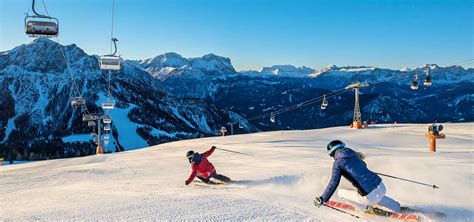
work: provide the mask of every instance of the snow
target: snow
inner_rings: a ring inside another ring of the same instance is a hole
[[[112,120],[112,124],[117,129],[119,138],[127,138],[120,140],[120,144],[127,150],[137,149],[149,146],[147,142],[140,136],[138,135],[137,130],[138,127],[142,127],[143,125],[133,122],[128,118],[128,114],[132,109],[138,107],[134,104],[129,103],[127,108],[124,109],[116,107],[110,111],[110,116]],[[96,102],[96,105],[100,107],[102,103],[108,101],[107,96],[103,93],[98,93],[99,98]],[[113,143],[115,138],[110,134],[110,142],[106,150],[115,150]],[[114,98],[111,98],[111,101],[114,101]]]
[[[139,136],[137,132],[137,128],[143,125],[132,122],[128,119],[128,114],[131,110],[137,106],[133,104],[129,104],[129,107],[124,109],[118,108],[111,110],[110,115],[112,118],[112,123],[118,131],[119,138],[122,137],[127,139],[120,139],[121,145],[127,150],[136,149],[148,146],[147,142],[140,136]],[[112,134],[111,137],[112,139]]]
[[[179,141],[126,152],[77,158],[42,161],[0,167],[0,210],[0,220],[193,220],[229,220],[354,221],[351,217],[326,208],[314,208],[311,200],[322,193],[329,180],[333,160],[327,155],[325,147],[330,140],[341,139],[354,149],[365,153],[368,166],[374,171],[437,185],[439,190],[388,178],[383,178],[389,196],[399,200],[403,205],[426,210],[443,212],[448,216],[437,221],[468,221],[474,219],[473,187],[473,141],[474,123],[444,124],[446,139],[438,141],[438,153],[428,153],[428,142],[424,135],[428,124],[377,125],[365,130],[357,130],[341,127],[301,131],[280,131]],[[222,148],[253,154],[253,158],[218,150],[210,157],[218,172],[242,182],[242,184],[211,188],[183,185],[190,172],[190,167],[184,155],[190,148],[201,153],[213,145]],[[353,187],[342,178],[340,186],[346,188]],[[336,194],[333,199],[338,200]]]
[[[5,136],[1,142],[0,143],[4,143],[8,138],[8,137],[12,131],[12,130],[16,128],[14,120],[15,120],[15,117],[8,119],[8,121],[7,126],[5,134]]]

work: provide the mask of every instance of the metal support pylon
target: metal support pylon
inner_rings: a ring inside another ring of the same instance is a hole
[[[354,89],[355,94],[355,98],[354,111],[353,121],[351,125],[351,128],[355,128],[358,129],[362,128],[362,123],[360,107],[359,102],[359,89],[363,87],[367,87],[368,85],[368,84],[357,82],[359,83],[354,83],[347,86],[346,89]]]

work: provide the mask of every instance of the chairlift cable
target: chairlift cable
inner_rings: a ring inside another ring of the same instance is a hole
[[[57,42],[58,42],[61,53],[62,56],[65,62],[67,71],[68,72],[73,83],[73,91],[76,91],[78,96],[81,97],[82,97],[81,93],[75,79],[70,70],[70,66],[68,60],[66,56],[62,45],[58,36],[56,36]],[[44,1],[45,0],[41,0],[44,8],[46,12],[48,17],[50,17],[49,12]],[[88,109],[87,106],[84,106],[87,114],[91,114],[90,113]]]
[[[111,35],[110,40],[111,38],[110,49],[110,54],[112,54],[112,44],[115,44],[114,40],[113,42],[114,34],[113,36],[114,32],[114,23],[115,9],[114,11],[115,5],[115,0],[112,0],[112,13],[111,30]]]

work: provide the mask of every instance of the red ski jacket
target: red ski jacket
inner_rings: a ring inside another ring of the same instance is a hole
[[[191,164],[192,172],[188,179],[187,180],[188,183],[191,183],[197,175],[207,179],[210,178],[215,171],[213,164],[209,162],[207,158],[214,152],[215,148],[216,147],[212,147],[211,149],[203,153],[204,154],[195,153],[191,161]]]

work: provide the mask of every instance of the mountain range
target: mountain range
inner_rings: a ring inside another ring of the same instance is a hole
[[[0,119],[0,155],[9,159],[30,160],[88,155],[95,153],[95,146],[90,133],[94,130],[81,120],[85,112],[100,113],[101,103],[108,101],[108,79],[110,74],[110,95],[116,106],[110,113],[113,122],[110,145],[106,149],[110,152],[128,150],[171,141],[218,135],[220,127],[225,126],[231,131],[229,123],[233,123],[233,133],[246,133],[271,130],[309,129],[333,126],[348,125],[352,119],[354,104],[354,90],[343,90],[348,84],[359,81],[369,83],[368,87],[360,89],[360,102],[363,120],[380,123],[393,122],[407,123],[450,122],[474,121],[472,100],[474,96],[474,70],[458,66],[442,67],[432,64],[412,69],[394,70],[363,66],[348,66],[340,67],[333,65],[317,70],[306,67],[295,67],[291,65],[277,65],[251,71],[236,71],[230,59],[212,54],[196,58],[184,58],[176,53],[168,53],[144,60],[124,60],[120,71],[106,72],[98,68],[98,56],[88,54],[74,44],[63,46],[53,41],[41,38],[0,53],[0,108],[2,112]],[[319,101],[312,103],[304,102],[323,95],[330,95],[334,91],[342,92],[336,96],[328,98],[329,108],[321,110]],[[70,101],[79,94],[87,100],[87,109],[71,108]],[[420,88],[416,91],[409,88],[415,74],[419,75]],[[433,85],[425,87],[422,83],[427,71],[432,78]],[[269,119],[269,112],[276,112],[274,124]]]

